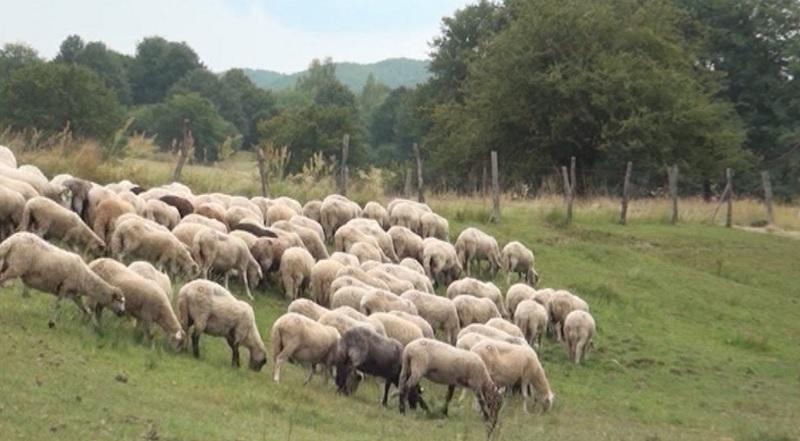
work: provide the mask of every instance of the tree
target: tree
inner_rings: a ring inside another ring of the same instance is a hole
[[[238,138],[239,135],[234,126],[221,117],[210,101],[195,93],[170,95],[165,102],[143,107],[133,114],[135,119],[131,129],[152,135],[156,135],[156,143],[164,150],[169,150],[175,142],[179,142],[183,136],[184,121],[188,120],[188,125],[192,132],[195,142],[195,160],[202,162],[212,162],[218,159],[220,145],[228,138]]]
[[[38,55],[35,49],[23,44],[7,43],[0,49],[0,85],[9,78],[13,72],[19,69],[32,64],[42,63],[43,61]]]
[[[188,73],[170,88],[169,95],[196,93],[211,102],[222,117],[232,124],[242,133],[246,133],[248,126],[241,104],[239,94],[226,83],[222,82],[215,74],[204,68],[197,68]]]
[[[84,66],[92,70],[104,80],[105,84],[115,92],[118,99],[123,105],[131,104],[132,98],[132,93],[127,71],[126,66],[130,58],[107,48],[103,42],[90,42],[84,46],[82,50],[76,53],[73,58],[73,62],[79,65]]]
[[[79,54],[84,50],[85,44],[81,37],[73,34],[68,36],[61,44],[59,53],[53,61],[67,63],[75,64]]]
[[[202,66],[196,53],[185,43],[170,42],[160,37],[147,37],[137,46],[136,55],[131,65],[129,74],[133,93],[134,103],[139,104],[152,104],[163,100],[169,88],[190,71]]]
[[[370,73],[364,86],[358,98],[358,103],[359,111],[362,122],[366,125],[368,124],[371,117],[376,110],[384,101],[391,91],[389,87],[376,81],[374,75]]]
[[[342,83],[336,77],[335,71],[336,67],[330,58],[322,62],[317,59],[313,60],[305,76],[299,78],[294,89],[308,97],[315,103],[324,106],[332,106],[345,107],[356,110],[356,102],[355,95]]]
[[[258,128],[258,122],[267,119],[272,118],[277,112],[273,94],[256,86],[244,73],[241,69],[231,69],[222,76],[221,82],[231,93],[235,95],[240,103],[245,121],[245,125],[240,130],[244,137],[243,141],[245,146],[255,145],[259,143]]]
[[[108,139],[122,123],[123,112],[114,94],[95,73],[84,67],[53,63],[35,63],[28,66],[17,69],[5,83],[0,94],[0,120],[15,129],[34,128],[48,132],[60,131],[69,125],[70,130],[76,135]]]

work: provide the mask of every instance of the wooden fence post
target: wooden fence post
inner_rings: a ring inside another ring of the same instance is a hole
[[[266,167],[266,158],[263,149],[259,146],[254,146],[257,160],[258,168],[261,184],[261,193],[263,197],[268,197],[268,179]]]
[[[562,171],[564,183],[566,208],[566,223],[569,224],[572,222],[573,208],[573,204],[575,195],[576,179],[576,159],[573,155],[570,160],[570,165],[569,174],[566,166],[562,166]]]
[[[499,222],[500,218],[500,200],[499,181],[498,160],[496,150],[491,150],[491,162],[492,184],[492,198],[493,204],[492,213],[490,218],[490,222]]]
[[[632,172],[632,162],[628,161],[625,174],[622,194],[621,209],[620,221],[621,225],[626,225],[627,219],[627,214],[629,198],[630,190],[630,179]]]
[[[412,181],[413,171],[411,166],[407,166],[405,169],[405,179],[403,192],[405,198],[410,198],[412,191]]]
[[[422,203],[425,202],[423,182],[423,175],[422,162],[419,147],[417,143],[414,143],[412,147],[415,156],[417,169],[417,183],[418,201]]]
[[[732,217],[733,195],[733,170],[730,168],[726,168],[726,178],[728,191],[727,202],[726,225],[727,229],[732,227]]]
[[[342,153],[340,171],[341,173],[339,183],[340,184],[339,193],[343,196],[347,196],[348,176],[348,169],[347,162],[349,150],[349,144],[350,138],[349,134],[344,134],[342,142]]]
[[[482,197],[486,197],[488,185],[488,181],[487,166],[485,162],[483,164],[482,170],[481,191],[481,195]]]
[[[774,215],[773,206],[772,202],[773,196],[770,177],[769,172],[765,170],[761,172],[762,184],[764,189],[765,203],[767,211],[767,220],[769,225],[774,225]]]
[[[678,182],[679,170],[677,164],[673,164],[668,170],[669,189],[672,200],[672,205],[671,224],[675,225],[678,221]]]
[[[179,154],[173,174],[172,178],[172,182],[178,182],[182,173],[182,170],[187,160],[190,153],[193,149],[194,145],[194,140],[191,129],[189,127],[189,120],[184,118],[183,125],[183,139],[180,145]]]

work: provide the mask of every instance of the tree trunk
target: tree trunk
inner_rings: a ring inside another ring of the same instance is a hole
[[[417,182],[418,202],[425,203],[423,180],[423,175],[422,162],[419,147],[417,143],[413,143],[413,152],[415,156],[417,169]]]
[[[632,171],[632,162],[629,161],[627,164],[626,169],[623,186],[620,221],[621,225],[626,225],[627,219],[627,213],[629,200],[630,186],[630,179]]]
[[[773,205],[772,201],[773,197],[770,176],[768,171],[762,171],[761,174],[762,179],[762,183],[764,190],[765,199],[765,203],[767,211],[767,220],[769,225],[774,225],[774,216]]]
[[[498,163],[497,152],[492,149],[491,154],[492,189],[492,195],[493,203],[492,214],[490,220],[492,222],[499,222],[500,218],[500,205],[499,178]]]
[[[672,205],[671,224],[675,225],[678,221],[678,180],[679,170],[677,164],[676,164],[668,168],[668,173],[669,187],[670,193],[672,200]]]

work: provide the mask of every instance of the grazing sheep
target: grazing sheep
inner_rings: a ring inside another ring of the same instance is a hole
[[[310,280],[310,287],[313,299],[319,304],[325,306],[330,305],[331,295],[331,283],[335,280],[337,272],[344,266],[340,262],[330,259],[324,259],[315,263],[311,271]]]
[[[525,338],[531,346],[538,347],[541,345],[541,340],[546,331],[548,323],[548,314],[546,308],[534,300],[522,300],[516,307],[514,315],[514,321],[519,328],[523,331]]]
[[[414,269],[412,269],[400,264],[383,264],[378,267],[388,274],[403,281],[406,281],[412,284],[414,289],[431,293],[432,294],[435,292],[432,284],[429,278],[424,275],[424,271],[421,273]]]
[[[316,232],[321,242],[325,243],[325,238],[324,231],[321,225],[316,221],[305,216],[296,214],[288,221],[293,224],[308,228]]]
[[[323,239],[320,238],[316,231],[300,225],[283,220],[280,220],[272,223],[272,228],[288,232],[292,232],[298,235],[303,243],[304,247],[311,253],[315,260],[326,259],[330,256],[329,255]]]
[[[549,321],[555,332],[556,341],[563,341],[564,322],[569,313],[576,310],[581,310],[589,313],[589,307],[587,303],[579,297],[564,290],[557,290],[551,295],[550,300],[547,305],[548,311]]]
[[[403,299],[399,296],[388,291],[377,289],[372,289],[366,293],[362,298],[359,310],[368,315],[378,312],[388,312],[394,310],[404,311],[413,314],[417,314],[416,308],[412,302]]]
[[[330,310],[308,299],[300,298],[291,302],[287,308],[287,312],[294,312],[305,316],[313,320],[318,320],[324,314]]]
[[[470,351],[477,354],[485,364],[495,385],[502,388],[520,385],[524,396],[524,411],[530,414],[529,405],[531,390],[533,388],[535,404],[541,404],[543,411],[547,411],[552,407],[554,396],[552,392],[544,370],[534,350],[527,345],[523,346],[497,341],[488,340],[477,343]]]
[[[491,300],[496,304],[499,311],[504,317],[508,317],[508,311],[505,305],[505,301],[499,289],[492,282],[485,282],[472,278],[467,277],[453,282],[448,287],[446,291],[446,296],[451,299],[461,295],[468,295],[476,297],[487,298]]]
[[[460,330],[459,317],[455,305],[452,300],[442,297],[415,290],[409,290],[401,295],[402,298],[413,303],[417,309],[419,315],[429,323],[433,328],[440,329],[445,333],[447,342],[455,343],[457,335]]]
[[[195,214],[211,219],[215,220],[224,225],[226,225],[227,221],[225,217],[226,208],[220,204],[212,202],[207,202],[196,206],[194,213]]]
[[[26,201],[19,227],[20,231],[28,231],[45,238],[55,238],[77,247],[84,246],[84,252],[97,251],[105,247],[106,243],[85,224],[77,214],[53,201],[44,197],[36,197]]]
[[[196,213],[192,213],[183,218],[178,224],[185,224],[189,223],[196,224],[200,224],[204,226],[212,229],[219,232],[224,233],[228,232],[228,228],[227,228],[225,223]]]
[[[33,173],[28,167],[24,166],[20,168],[11,168],[0,165],[0,175],[7,179],[27,184],[33,188],[39,195],[46,197],[67,207],[65,200],[68,193],[67,188],[62,186],[51,185],[47,178],[37,169]]]
[[[386,207],[387,211],[391,216],[395,208],[399,205],[410,205],[416,209],[422,212],[432,212],[431,208],[426,204],[424,203],[402,198],[396,198],[389,202]]]
[[[190,222],[188,223],[180,222],[172,231],[173,235],[182,243],[191,249],[195,238],[200,232],[209,231],[216,231],[202,224]]]
[[[181,218],[178,209],[158,199],[150,199],[145,202],[144,214],[143,217],[153,221],[171,230],[173,228],[180,222]]]
[[[353,392],[348,386],[348,380],[356,369],[357,370],[368,375],[384,378],[385,382],[381,403],[385,406],[388,400],[388,396],[391,385],[399,386],[399,379],[402,366],[402,354],[404,348],[397,340],[380,335],[364,327],[356,327],[344,333],[338,343],[336,359],[336,382],[339,392],[348,395]],[[424,408],[428,408],[421,398],[421,391],[419,385],[409,392],[409,401],[412,408],[419,404]]]
[[[424,338],[435,338],[433,329],[431,325],[422,317],[416,314],[410,314],[404,311],[394,310],[388,313],[399,317],[415,324],[422,331]]]
[[[539,303],[547,308],[548,305],[552,296],[555,292],[555,290],[551,288],[542,288],[544,289],[537,290],[535,296],[534,294],[533,300]]]
[[[199,268],[191,256],[189,247],[180,242],[170,231],[158,226],[149,225],[147,220],[139,218],[130,218],[123,220],[127,214],[119,218],[113,234],[110,246],[112,254],[122,260],[128,255],[151,262],[162,270],[169,264],[170,273],[174,275],[180,271],[191,277],[199,272]]]
[[[526,284],[518,283],[511,286],[507,291],[505,301],[510,314],[510,318],[513,319],[518,304],[525,300],[532,300],[536,294],[536,290]]]
[[[8,167],[15,168],[17,167],[17,161],[14,154],[8,147],[0,145],[0,164],[4,165]]]
[[[423,214],[420,218],[420,233],[423,238],[429,238],[431,237],[446,241],[449,241],[449,224],[446,218],[432,212]]]
[[[274,204],[267,211],[265,220],[267,225],[271,226],[279,221],[289,221],[297,213],[287,206],[280,204]]]
[[[345,252],[335,252],[331,254],[330,259],[335,260],[339,262],[344,266],[357,267],[359,266],[359,261],[357,257]]]
[[[404,347],[413,341],[421,338],[425,338],[423,332],[420,327],[413,322],[392,314],[384,312],[377,312],[369,315],[371,319],[380,321],[384,328],[387,336],[400,342]]]
[[[342,286],[335,290],[333,290],[334,286],[333,283],[331,288],[333,292],[331,297],[330,308],[337,308],[343,306],[348,306],[356,309],[360,309],[361,301],[371,288],[366,285],[359,286],[357,285]],[[350,277],[345,277],[342,279],[349,279],[354,283],[363,283]]]
[[[322,364],[325,368],[323,372],[329,375],[329,368],[335,364],[337,344],[341,334],[334,328],[323,324],[296,313],[287,313],[276,320],[271,331],[271,343],[274,362],[273,371],[273,378],[275,382],[280,382],[280,371],[283,364],[290,359],[297,363],[310,365],[310,373],[304,384],[310,381],[318,364]]]
[[[311,200],[306,203],[302,208],[302,213],[304,216],[317,222],[321,222],[321,208],[322,202],[318,200]]]
[[[246,218],[251,219],[258,224],[263,225],[265,217],[263,211],[259,205],[244,197],[240,196],[231,196],[226,206],[229,210],[232,208],[242,208],[248,211],[250,214],[245,215],[245,212],[236,210],[239,214],[243,215],[242,219]]]
[[[420,262],[423,258],[423,254],[424,246],[422,237],[419,236],[408,228],[401,226],[393,226],[387,232],[392,239],[393,245],[398,258],[403,259],[410,258]]]
[[[159,200],[173,207],[178,211],[180,218],[182,218],[194,212],[195,208],[191,201],[189,199],[179,196],[170,194],[161,197]]]
[[[303,210],[302,205],[296,200],[292,198],[285,196],[281,196],[272,200],[274,203],[286,206],[293,210],[297,215],[302,214]]]
[[[128,203],[134,208],[134,212],[140,215],[144,214],[145,202],[131,191],[125,191],[117,194],[118,198]]]
[[[385,208],[378,203],[373,201],[369,201],[364,207],[362,211],[361,216],[365,218],[374,220],[385,230],[389,228],[389,217],[388,213]]]
[[[455,280],[459,278],[463,271],[455,249],[452,245],[447,242],[434,238],[428,238],[424,240],[423,258],[422,264],[427,276],[436,283],[440,285],[448,285]]]
[[[393,262],[398,262],[399,260],[395,251],[392,237],[375,221],[371,219],[360,218],[356,218],[347,222],[342,228],[353,229],[365,235],[373,238],[383,253]],[[364,241],[373,242],[365,239],[360,239],[356,241]]]
[[[415,271],[420,274],[427,277],[425,270],[421,263],[418,260],[410,258],[405,258],[398,264]],[[429,282],[431,280],[428,278]],[[432,284],[431,287],[432,289]]]
[[[500,329],[484,324],[478,323],[474,323],[467,326],[463,327],[459,333],[458,338],[469,333],[477,333],[496,340],[505,341],[513,339],[517,339],[518,342],[522,344],[527,344],[521,336],[512,335]]]
[[[208,278],[210,270],[221,272],[224,276],[225,289],[228,289],[228,282],[230,274],[235,272],[241,276],[248,298],[253,299],[250,289],[250,284],[257,285],[263,276],[260,265],[255,259],[244,241],[236,237],[206,228],[195,235],[192,246],[192,255],[199,266],[203,278]]]
[[[101,201],[95,209],[93,217],[94,221],[92,228],[96,235],[106,243],[110,242],[117,219],[121,216],[130,213],[136,213],[135,207],[119,197],[115,198],[107,198]]]
[[[486,322],[486,325],[503,331],[512,336],[521,338],[525,337],[521,329],[515,324],[505,319],[501,318],[493,318]]]
[[[169,297],[155,281],[148,280],[117,261],[109,258],[99,258],[89,263],[89,268],[109,284],[121,290],[125,299],[125,315],[135,318],[138,326],[143,330],[147,340],[152,342],[152,325],[157,325],[164,331],[173,349],[177,350],[181,348],[185,339],[185,334],[172,308]],[[98,321],[103,308],[103,304],[89,301],[86,306],[94,311]]]
[[[251,223],[259,226],[263,225],[262,214],[251,209],[240,206],[231,206],[226,210],[225,217],[226,224],[231,226],[242,223]]]
[[[380,266],[367,271],[367,274],[374,277],[379,280],[383,281],[392,293],[399,295],[411,289],[417,288],[414,284],[409,281],[400,278],[390,273],[384,266]]]
[[[535,287],[538,282],[539,276],[534,267],[534,253],[518,241],[511,241],[503,247],[501,259],[503,268],[506,272],[506,282],[510,285],[511,272],[515,272],[528,284]]]
[[[231,366],[239,368],[240,362],[238,348],[243,345],[248,349],[250,356],[249,368],[258,372],[267,362],[267,352],[256,323],[253,308],[245,302],[237,299],[228,291],[218,284],[205,280],[196,280],[185,284],[178,294],[177,307],[181,324],[191,337],[193,357],[199,358],[199,338],[204,333],[225,338],[232,352]]]
[[[368,285],[377,288],[388,291],[389,287],[381,280],[369,274],[358,267],[345,266],[337,272],[337,278],[345,276],[351,276]]]
[[[502,406],[502,396],[493,381],[483,360],[475,353],[456,348],[446,343],[430,339],[419,339],[407,345],[403,352],[400,379],[400,412],[405,413],[405,404],[412,389],[416,387],[423,377],[435,383],[443,384],[448,386],[443,412],[447,416],[449,404],[457,386],[466,387],[472,390],[478,401],[483,417],[491,431],[496,425],[499,412]]]
[[[258,237],[248,232],[241,230],[234,230],[229,233],[231,236],[236,237],[242,240],[247,244],[248,248],[252,248],[258,239]]]
[[[480,261],[485,260],[489,261],[491,274],[493,279],[501,265],[501,254],[496,240],[491,236],[476,228],[468,228],[460,233],[456,241],[455,246],[459,260],[467,275],[471,275],[472,260],[476,260],[480,270]]]
[[[593,347],[593,339],[596,333],[596,326],[595,321],[592,316],[588,312],[581,310],[574,310],[568,314],[564,322],[563,330],[568,352],[570,358],[575,364],[579,364],[585,358],[586,352],[590,347]]]
[[[17,231],[21,222],[26,202],[25,198],[20,194],[13,190],[0,185],[0,241]]]
[[[249,246],[250,252],[261,268],[263,276],[265,276],[270,273],[279,270],[281,259],[284,252],[292,246],[280,239],[261,237],[256,240],[253,244]]]
[[[334,309],[337,313],[345,315],[357,321],[370,324],[372,329],[379,334],[383,336],[387,335],[382,322],[374,317],[370,317],[349,306],[340,306]]]
[[[500,313],[495,303],[487,298],[482,298],[466,295],[459,295],[452,299],[457,311],[461,328],[474,323],[485,323],[492,318],[500,317]]]
[[[311,278],[311,272],[315,263],[313,257],[305,249],[297,247],[293,247],[286,250],[281,257],[280,268],[280,273],[285,295],[288,299],[296,299],[304,294]]]
[[[29,184],[25,182],[3,176],[4,175],[0,174],[0,186],[5,187],[16,192],[20,194],[27,200],[40,196],[40,194],[34,187]]]
[[[382,335],[386,335],[386,331],[382,322],[376,319],[370,319],[357,311],[347,306],[343,306],[329,311],[323,314],[318,320],[319,323],[333,327],[342,335],[349,330],[356,327],[365,327],[373,331]]]
[[[487,336],[487,335],[475,332],[468,332],[462,334],[457,340],[455,346],[460,349],[470,350],[478,343],[487,340],[499,341],[520,346],[528,346],[527,342],[522,338],[510,336],[505,336],[501,334],[498,334],[493,337]]]
[[[349,253],[358,258],[359,262],[363,263],[368,261],[381,262],[389,262],[388,258],[379,248],[372,244],[365,242],[355,242],[349,249]]]
[[[145,261],[136,261],[127,266],[129,269],[146,279],[155,282],[168,298],[172,301],[173,295],[173,290],[171,281],[168,275],[159,271],[151,264]]]
[[[409,201],[402,201],[395,203],[397,201],[392,201],[388,206],[388,210],[390,218],[390,224],[393,226],[401,226],[409,229],[419,234],[421,231],[421,222],[420,220],[423,215],[431,211],[429,207],[427,212],[419,206],[420,204]]]
[[[79,297],[84,295],[93,304],[106,306],[119,315],[125,312],[125,300],[121,290],[107,283],[90,269],[79,255],[62,250],[48,243],[36,235],[19,231],[0,243],[0,287],[8,280],[20,278],[25,286],[56,295],[56,300],[49,326],[54,327],[62,299],[71,298],[83,313],[94,318],[94,325],[99,328],[99,322],[84,305]]]
[[[335,232],[349,221],[357,217],[361,214],[361,209],[357,204],[342,196],[338,195],[330,195],[322,201],[320,208],[320,222],[324,229],[326,238],[329,240],[333,239]]]

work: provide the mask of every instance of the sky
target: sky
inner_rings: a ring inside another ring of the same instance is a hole
[[[0,0],[3,17],[0,27],[0,45],[11,42],[23,42],[31,45],[45,58],[53,57],[66,36],[77,33],[86,41],[102,41],[114,50],[134,55],[137,42],[148,36],[159,35],[171,40],[188,42],[212,71],[221,71],[234,67],[262,68],[288,73],[304,70],[313,58],[333,57],[334,61],[373,62],[388,58],[403,57],[421,59],[428,58],[429,42],[438,34],[441,18],[475,0],[154,0]]]

